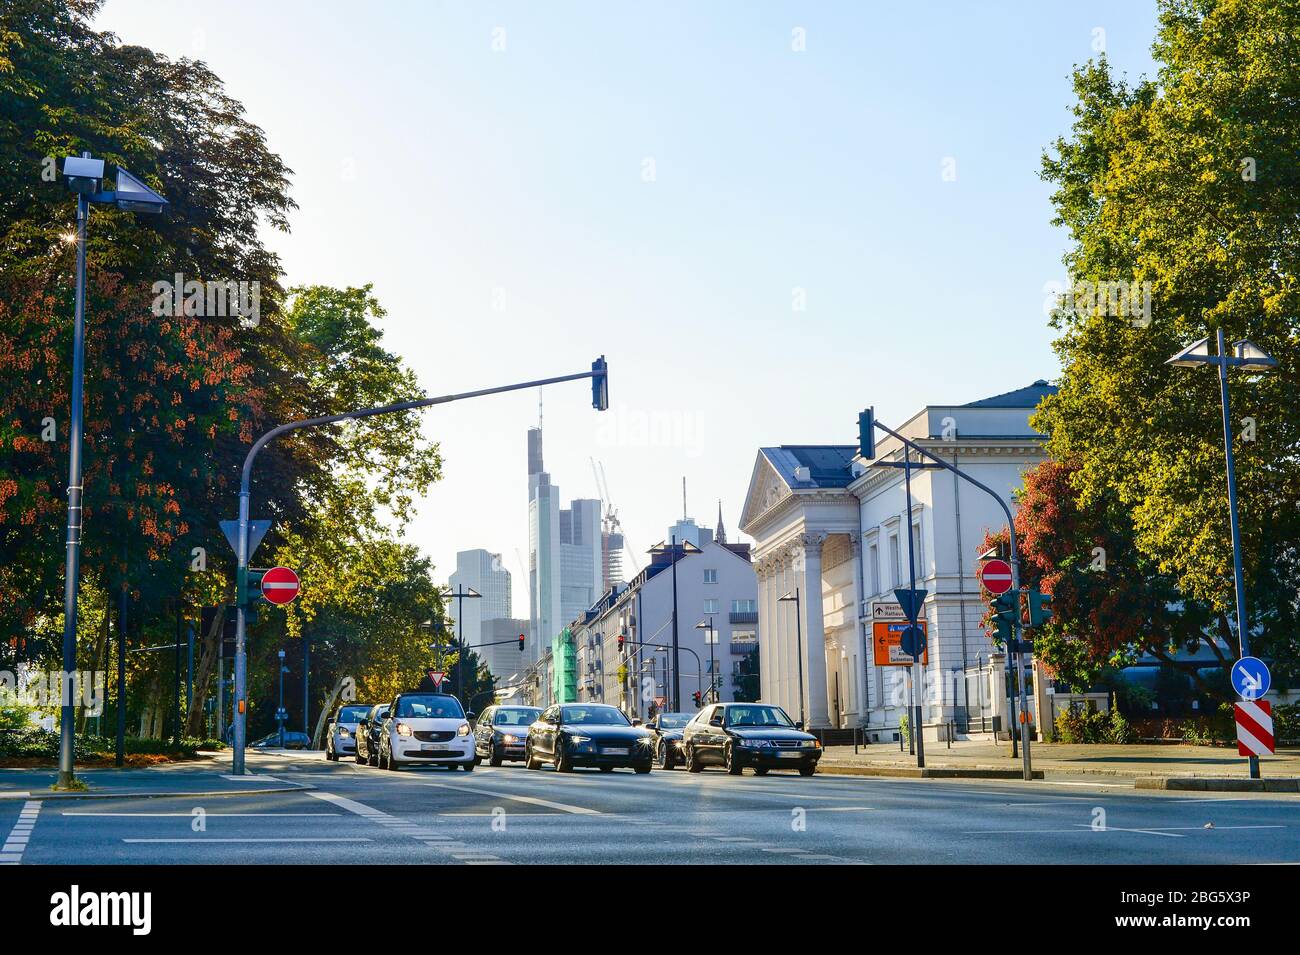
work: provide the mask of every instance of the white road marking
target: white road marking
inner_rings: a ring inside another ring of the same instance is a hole
[[[251,837],[211,837],[197,836],[180,838],[125,838],[121,840],[125,843],[288,843],[318,843],[369,842],[373,840],[365,837],[269,837],[265,838]]]
[[[0,850],[0,864],[21,864],[22,856],[30,840],[30,836],[42,804],[40,800],[32,800],[25,803],[12,830]]]
[[[277,813],[231,812],[205,811],[206,817],[239,818],[288,818],[311,817],[338,817],[341,813],[321,812],[305,812],[299,813],[289,812]],[[89,811],[61,811],[62,816],[118,817],[162,818],[167,817],[191,817],[193,812],[111,812]]]
[[[454,859],[456,851],[475,854],[474,864],[511,864],[480,850],[476,850],[447,836],[431,832],[419,825],[373,808],[355,800],[332,793],[313,790],[307,793],[314,797],[331,803],[384,826],[389,830],[421,842],[426,846],[446,853]]]
[[[541,806],[545,808],[553,809],[566,813],[586,815],[602,815],[598,810],[556,802],[535,797],[482,789],[477,787],[468,787],[457,784],[452,784],[424,782],[423,785],[449,789]]]
[[[221,774],[221,778],[233,781],[273,782],[282,783],[287,781],[271,775],[249,773],[244,775],[237,775]]]

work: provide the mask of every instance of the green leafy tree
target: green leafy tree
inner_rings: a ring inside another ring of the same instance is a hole
[[[1117,514],[1108,524],[1133,542],[1123,558],[1140,579],[1163,581],[1191,608],[1206,607],[1216,636],[1235,648],[1233,580],[1218,388],[1214,372],[1171,368],[1164,360],[1188,343],[1224,327],[1229,340],[1249,338],[1279,359],[1274,373],[1254,376],[1233,372],[1233,426],[1236,457],[1253,651],[1272,658],[1283,681],[1300,674],[1297,616],[1300,600],[1300,352],[1300,248],[1293,239],[1300,203],[1300,49],[1291,39],[1300,29],[1300,11],[1292,0],[1159,0],[1158,76],[1132,84],[1113,78],[1104,58],[1075,71],[1074,129],[1043,158],[1043,177],[1054,185],[1055,223],[1068,229],[1072,242],[1065,259],[1076,288],[1098,290],[1105,283],[1151,284],[1150,321],[1118,310],[1111,295],[1074,295],[1052,318],[1063,371],[1059,393],[1045,401],[1033,423],[1047,435],[1051,457],[1072,463],[1068,478],[1080,514]],[[1253,440],[1243,438],[1246,417],[1255,421]]]

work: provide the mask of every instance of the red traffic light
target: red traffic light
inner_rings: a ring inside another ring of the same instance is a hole
[[[617,648],[620,653],[624,650],[625,641],[625,637],[622,633],[617,636]]]
[[[518,638],[518,648],[521,653],[523,652],[525,644],[525,634],[520,634]]]

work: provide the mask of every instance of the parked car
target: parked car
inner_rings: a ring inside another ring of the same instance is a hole
[[[355,737],[356,748],[355,753],[355,761],[359,764],[378,766],[379,742],[384,722],[388,717],[389,703],[374,704],[363,719],[359,721]]]
[[[325,750],[327,760],[336,761],[343,755],[355,755],[357,750],[356,736],[361,721],[365,719],[371,708],[371,704],[361,704],[351,703],[341,705],[333,716],[329,719]]]
[[[695,714],[688,713],[660,712],[644,726],[654,736],[654,750],[656,765],[661,769],[670,770],[683,761],[681,746],[683,729]]]
[[[306,733],[298,731],[285,731],[283,735],[283,748],[288,749],[302,750],[309,749],[311,744],[310,737]],[[259,749],[280,748],[282,744],[280,731],[276,731],[250,744],[250,748]]]
[[[617,767],[631,768],[642,774],[651,772],[653,756],[653,735],[646,730],[633,725],[621,710],[608,704],[572,703],[549,706],[530,727],[526,743],[525,766],[536,770],[544,761],[551,761],[558,772],[568,772],[577,766],[596,766],[607,773]]]
[[[687,771],[697,773],[707,765],[723,765],[731,775],[740,775],[746,766],[752,767],[757,775],[765,775],[771,768],[793,768],[805,776],[813,776],[822,753],[821,744],[814,735],[803,731],[802,723],[793,722],[781,707],[763,703],[721,703],[705,707],[684,727],[682,744]]]
[[[400,694],[388,708],[389,717],[383,722],[379,738],[378,760],[381,768],[397,770],[404,764],[421,763],[443,765],[472,772],[476,763],[474,737],[465,712],[456,696],[438,693],[412,692]]]
[[[486,758],[491,766],[500,766],[504,760],[519,761],[524,759],[529,728],[541,713],[540,708],[520,705],[492,705],[479,715],[475,725],[475,754],[481,760]]]

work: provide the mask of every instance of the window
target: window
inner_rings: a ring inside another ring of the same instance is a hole
[[[902,583],[899,538],[895,533],[889,537],[891,578],[894,587],[901,587]]]
[[[878,544],[872,543],[869,548],[868,579],[866,583],[866,588],[872,596],[880,592],[880,557]]]
[[[917,573],[918,577],[924,577],[921,541],[921,530],[919,520],[918,522],[912,525],[912,544]]]
[[[711,568],[707,568],[703,570],[704,576],[704,584],[718,584],[718,574],[717,569]]]
[[[730,642],[733,647],[739,645],[749,647],[757,644],[756,632],[751,630],[733,630],[731,634]]]
[[[731,613],[757,613],[757,602],[753,599],[737,599],[732,601],[731,606]]]
[[[704,600],[703,614],[716,614],[720,611],[718,609],[719,601],[715,598],[709,598]]]

